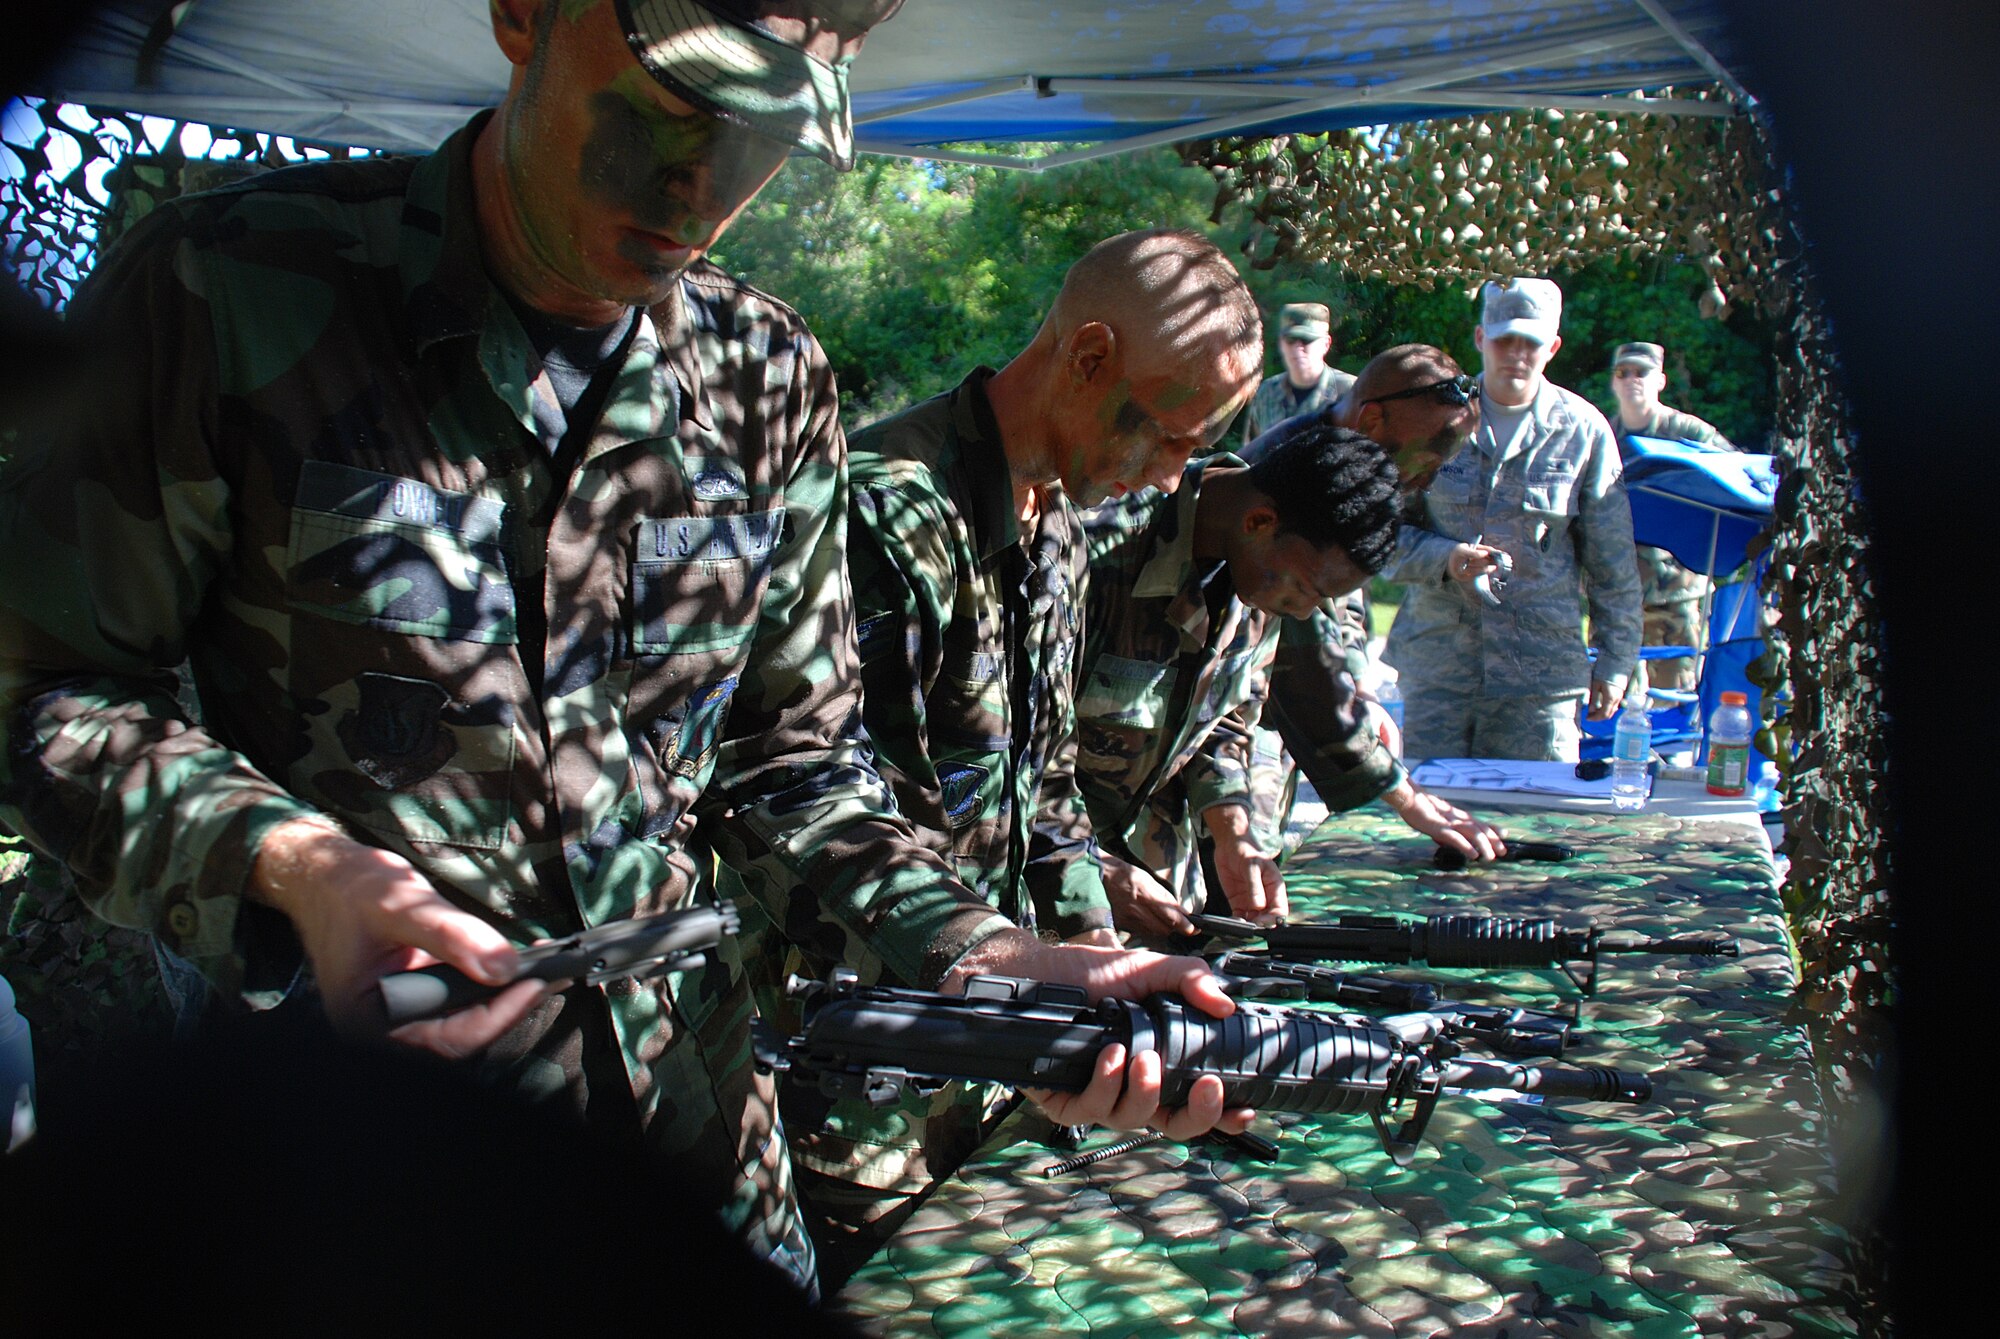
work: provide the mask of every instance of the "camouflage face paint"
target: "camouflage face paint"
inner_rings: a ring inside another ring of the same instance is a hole
[[[630,220],[641,236],[623,236],[617,245],[621,255],[643,269],[676,273],[701,254],[784,160],[785,147],[731,123],[690,109],[685,114],[661,104],[659,88],[636,67],[590,99],[591,130],[580,157],[579,183],[585,196]]]

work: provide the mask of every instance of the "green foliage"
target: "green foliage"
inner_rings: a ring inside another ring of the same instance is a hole
[[[1204,226],[1210,194],[1204,174],[1165,152],[1072,166],[1043,174],[871,158],[845,176],[814,162],[793,163],[755,200],[717,249],[717,263],[796,305],[826,348],[854,423],[866,421],[948,388],[979,362],[1000,366],[1031,339],[1071,263],[1098,240],[1138,226]]]
[[[828,350],[852,423],[865,422],[950,387],[976,364],[1002,365],[1030,340],[1071,262],[1097,241],[1133,227],[1184,226],[1206,233],[1232,255],[1242,256],[1257,225],[1234,210],[1221,226],[1209,222],[1214,186],[1209,174],[1163,149],[1034,173],[869,157],[845,176],[813,161],[793,162],[748,208],[717,250],[720,264],[797,306]],[[1693,262],[1616,258],[1555,276],[1565,290],[1564,346],[1551,367],[1553,379],[1614,410],[1605,373],[1612,348],[1631,339],[1649,339],[1670,349],[1668,402],[1708,419],[1741,444],[1763,439],[1773,402],[1771,330],[1741,313],[1721,322],[1699,313],[1707,275]],[[1382,347],[1414,340],[1439,345],[1475,371],[1476,283],[1428,287],[1347,276],[1322,263],[1283,258],[1262,267],[1239,265],[1266,313],[1290,301],[1324,301],[1337,315],[1335,362],[1352,372]],[[1267,373],[1279,371],[1275,331],[1267,331]]]

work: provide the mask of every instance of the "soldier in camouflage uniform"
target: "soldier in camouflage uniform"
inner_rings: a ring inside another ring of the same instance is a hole
[[[1614,425],[1622,451],[1631,436],[1690,442],[1729,452],[1737,449],[1717,428],[1696,416],[1664,406],[1659,399],[1665,384],[1663,346],[1635,341],[1620,346],[1613,357],[1610,376],[1619,411]],[[1701,602],[1712,586],[1708,578],[1683,566],[1666,550],[1640,544],[1636,547],[1644,614],[1643,646],[1702,645]],[[1696,661],[1689,656],[1640,663],[1634,687],[1643,689],[1649,682],[1663,688],[1693,692],[1697,681]]]
[[[1393,552],[1398,480],[1386,451],[1356,433],[1313,425],[1288,437],[1254,467],[1224,453],[1190,466],[1177,496],[1149,491],[1117,500],[1086,515],[1091,568],[1087,645],[1078,703],[1079,777],[1100,842],[1152,877],[1133,880],[1107,868],[1106,883],[1122,928],[1152,937],[1191,929],[1185,915],[1208,901],[1196,856],[1196,819],[1214,839],[1217,880],[1232,912],[1254,920],[1281,918],[1285,912],[1282,880],[1249,833],[1250,749],[1283,616],[1301,617],[1363,583]]]
[[[1421,518],[1405,524],[1389,575],[1407,586],[1384,656],[1398,668],[1405,699],[1405,756],[1575,760],[1579,741],[1578,702],[1587,695],[1591,718],[1606,719],[1617,709],[1640,642],[1638,578],[1631,561],[1631,520],[1615,442],[1601,412],[1582,398],[1547,381],[1543,371],[1559,346],[1560,290],[1547,279],[1518,279],[1504,287],[1488,283],[1475,340],[1484,356],[1480,417],[1472,446],[1444,463],[1423,496]],[[1501,552],[1511,555],[1512,569],[1496,606],[1475,587],[1479,577],[1498,572]],[[1587,601],[1597,662],[1590,665],[1580,631],[1579,588]]]
[[[1474,859],[1494,859],[1502,848],[1497,830],[1455,806],[1414,786],[1398,760],[1383,744],[1356,681],[1366,664],[1369,628],[1350,596],[1304,620],[1284,618],[1252,755],[1252,827],[1267,854],[1280,855],[1301,769],[1309,777],[1322,802],[1337,813],[1380,798],[1411,828]],[[1479,420],[1475,388],[1449,354],[1432,346],[1410,343],[1385,350],[1365,365],[1347,395],[1316,413],[1287,420],[1258,437],[1242,453],[1253,464],[1291,433],[1313,423],[1349,428],[1375,440],[1392,453],[1406,498],[1426,486],[1444,461],[1456,455]]]
[[[308,981],[329,1017],[347,1031],[380,1032],[379,977],[436,958],[496,986],[511,978],[518,943],[708,898],[715,859],[761,872],[781,918],[818,915],[821,939],[877,954],[898,976],[955,990],[976,970],[1013,971],[1130,995],[1177,988],[1215,1014],[1233,1008],[1196,962],[1042,945],[976,896],[894,811],[857,728],[859,676],[845,568],[846,460],[828,364],[794,313],[700,259],[734,214],[795,148],[849,158],[845,64],[894,1],[713,10],[495,0],[493,30],[514,71],[507,98],[426,158],[311,165],[159,208],[106,261],[73,315],[98,352],[97,396],[69,407],[63,439],[25,443],[0,475],[0,555],[13,578],[0,587],[0,821],[67,866],[99,915],[149,932],[204,972],[223,1001],[268,1005]],[[708,968],[600,988],[517,982],[490,1003],[397,1031],[398,1040],[477,1060],[499,1085],[556,1099],[665,1158],[763,1256],[807,1281],[812,1271],[768,1080],[750,1063],[751,1000],[733,947]],[[1107,1049],[1091,1088],[1053,1104],[1060,1118],[1192,1132],[1222,1119],[1220,1084],[1206,1078],[1182,1111],[1163,1111],[1150,1059]],[[177,711],[172,666],[191,660],[205,724]]]
[[[1331,344],[1331,315],[1327,305],[1314,303],[1295,303],[1282,306],[1277,324],[1284,371],[1262,381],[1244,414],[1239,441],[1246,444],[1283,420],[1321,410],[1340,398],[1354,383],[1355,376],[1330,365],[1327,360]]]
[[[1190,453],[1216,441],[1252,390],[1262,338],[1255,304],[1227,257],[1192,232],[1135,232],[1102,243],[1075,264],[1036,338],[1002,370],[976,369],[958,387],[852,436],[849,567],[855,592],[867,730],[901,811],[974,889],[1012,919],[1054,937],[1117,945],[1087,814],[1076,786],[1072,680],[1080,653],[1087,554],[1074,499],[1093,503],[1115,491],[1176,486]],[[929,1188],[972,1154],[1005,1091],[988,1085],[954,1086],[883,1109],[787,1089],[785,1110],[803,1197],[820,1226],[829,1281],[888,1236]],[[809,922],[791,944],[761,950],[759,1005],[774,1018],[790,1014],[780,986],[790,972],[821,976],[841,961],[823,951]],[[1207,310],[1206,337],[1165,338],[1159,326],[1170,312]],[[880,962],[848,962],[873,980]]]

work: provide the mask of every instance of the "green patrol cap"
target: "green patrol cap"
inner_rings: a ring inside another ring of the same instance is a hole
[[[696,106],[784,144],[796,146],[844,170],[852,166],[854,151],[848,80],[850,57],[829,63],[806,52],[735,9],[755,10],[758,6],[712,4],[697,0],[617,0],[616,8],[630,46],[645,69],[662,85]],[[873,6],[886,17],[897,5],[884,3]]]
[[[1330,309],[1325,305],[1316,303],[1292,303],[1281,307],[1279,326],[1281,337],[1298,340],[1313,340],[1329,335],[1331,327]]]
[[[1650,371],[1662,371],[1664,366],[1664,348],[1657,344],[1645,342],[1629,342],[1618,347],[1612,359],[1612,369],[1624,364],[1638,364]]]

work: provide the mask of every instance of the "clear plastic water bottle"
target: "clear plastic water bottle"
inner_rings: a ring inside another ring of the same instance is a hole
[[[1710,794],[1721,796],[1743,796],[1749,785],[1749,750],[1754,726],[1747,705],[1747,695],[1739,690],[1720,693],[1720,703],[1709,720],[1706,788]]]
[[[1614,808],[1620,811],[1637,811],[1644,808],[1650,790],[1647,769],[1651,756],[1651,724],[1648,712],[1648,695],[1642,692],[1627,695],[1615,724],[1612,759],[1612,796]]]
[[[1404,700],[1397,683],[1396,679],[1385,679],[1379,685],[1375,694],[1377,701],[1387,715],[1394,723],[1400,737],[1404,724]]]

